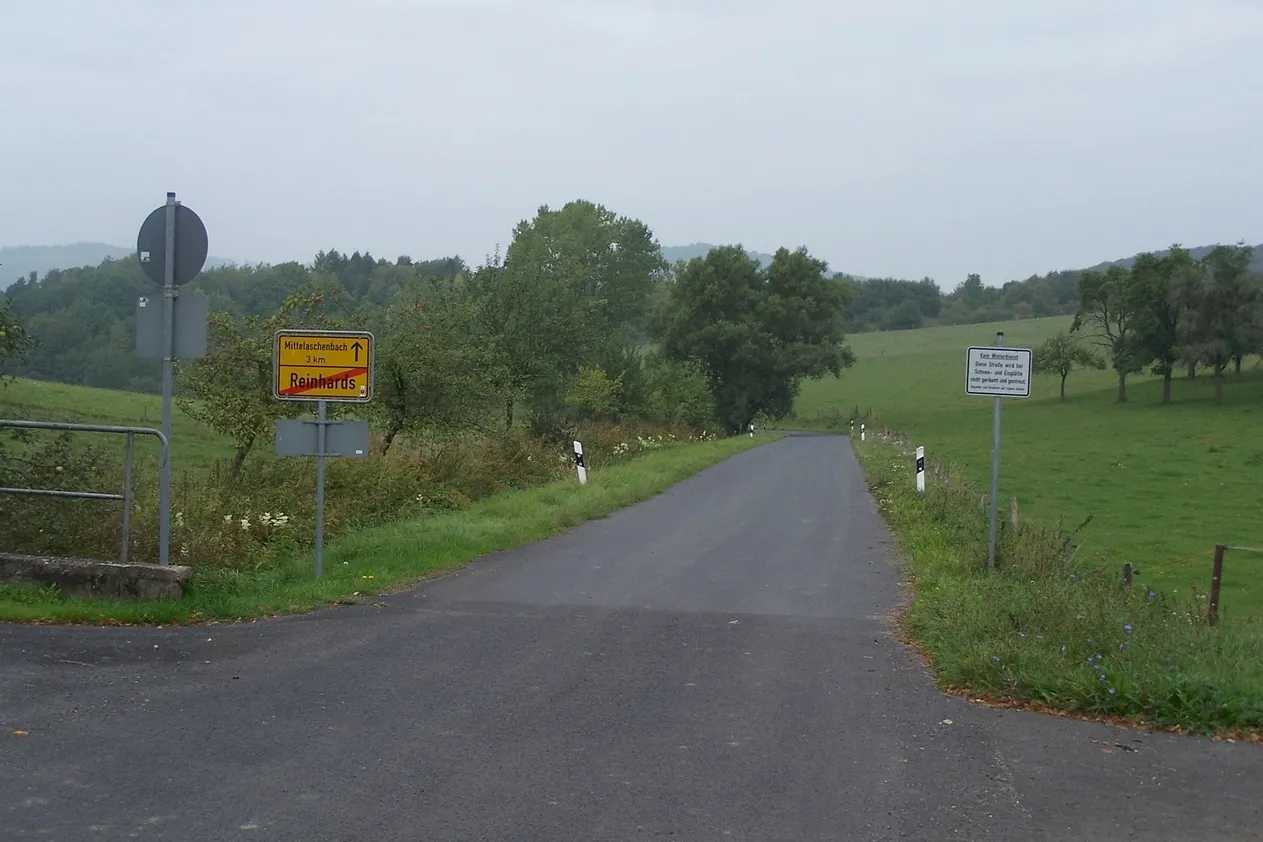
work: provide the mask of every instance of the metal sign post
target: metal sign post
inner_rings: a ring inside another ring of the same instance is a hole
[[[320,578],[323,568],[325,477],[325,457],[367,458],[371,432],[366,421],[340,420],[328,421],[326,402],[367,403],[372,397],[374,339],[372,333],[357,331],[282,330],[275,334],[273,395],[280,400],[316,402],[316,419],[280,419],[276,426],[276,453],[281,456],[313,456],[316,460],[316,492],[314,576]]]
[[[995,569],[996,551],[1000,457],[1001,402],[1003,397],[1029,397],[1031,393],[1032,350],[1022,348],[1004,348],[1004,335],[1002,331],[996,333],[995,346],[971,346],[967,350],[966,395],[994,397],[991,487],[989,521],[988,568]]]
[[[177,353],[176,327],[179,322],[177,311],[178,287],[190,281],[202,271],[208,252],[208,241],[205,227],[198,215],[175,200],[175,192],[168,192],[166,204],[152,211],[142,225],[137,239],[137,255],[142,268],[149,277],[163,288],[160,342],[153,348],[155,336],[145,333],[139,311],[137,323],[137,352],[142,356],[160,356],[162,360],[162,432],[165,440],[160,467],[159,490],[159,564],[169,564],[170,528],[171,424],[172,420],[173,368]],[[205,324],[201,328],[200,350],[196,339],[179,347],[187,358],[205,356]],[[199,313],[196,305],[191,305],[185,321],[198,319]],[[140,307],[147,307],[147,299],[141,299]]]

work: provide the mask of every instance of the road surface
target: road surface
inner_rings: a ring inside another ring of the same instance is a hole
[[[1143,733],[1025,713],[990,710],[938,693],[916,658],[892,639],[887,619],[900,598],[891,538],[878,517],[844,437],[790,437],[733,458],[650,501],[552,540],[482,560],[455,574],[369,605],[336,608],[301,617],[195,629],[0,627],[0,839],[6,840],[495,840],[1022,840],[1238,840],[1263,838],[1263,753],[1254,747]]]

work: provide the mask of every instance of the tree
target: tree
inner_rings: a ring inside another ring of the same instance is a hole
[[[1127,269],[1114,264],[1103,273],[1091,270],[1083,272],[1076,283],[1076,291],[1079,297],[1079,306],[1071,328],[1072,333],[1080,330],[1086,325],[1095,329],[1094,342],[1108,350],[1109,363],[1118,376],[1117,402],[1126,402],[1126,375],[1141,370],[1143,351],[1139,348],[1137,324],[1138,302],[1132,273]]]
[[[1041,374],[1055,374],[1060,376],[1060,399],[1065,400],[1065,383],[1070,372],[1077,367],[1103,370],[1106,366],[1104,359],[1098,354],[1081,344],[1077,338],[1064,332],[1058,332],[1035,350],[1033,357],[1035,372]]]
[[[325,313],[325,291],[312,285],[289,296],[282,307],[266,318],[248,317],[241,327],[226,313],[213,313],[210,317],[207,355],[199,359],[177,363],[176,371],[183,393],[176,402],[187,415],[233,440],[236,449],[230,471],[233,478],[239,474],[248,455],[257,443],[271,441],[274,435],[274,422],[279,418],[294,418],[305,408],[303,403],[277,400],[273,396],[273,346],[275,331],[285,328],[332,328],[337,326]]]
[[[695,360],[709,381],[719,419],[729,433],[741,432],[759,412],[776,419],[789,413],[802,378],[838,374],[855,360],[840,330],[847,288],[825,277],[826,263],[811,257],[805,249],[779,249],[766,271],[738,245],[715,248],[704,257],[695,258],[682,268],[672,291],[671,309],[659,327],[664,354],[675,361]]]
[[[8,365],[19,359],[28,351],[35,346],[36,341],[13,312],[10,300],[6,300],[0,309],[0,381],[4,383]]]
[[[1153,373],[1163,377],[1162,405],[1171,403],[1171,384],[1175,367],[1185,355],[1187,332],[1185,315],[1194,303],[1200,278],[1200,270],[1188,251],[1175,244],[1160,258],[1150,253],[1139,255],[1131,268],[1131,291],[1136,303],[1135,323],[1139,358],[1153,362]]]
[[[1221,404],[1223,397],[1223,373],[1227,366],[1250,352],[1258,299],[1256,288],[1248,273],[1252,252],[1249,247],[1240,244],[1236,246],[1218,246],[1202,259],[1205,276],[1200,286],[1190,318],[1191,351],[1199,361],[1211,368],[1215,379],[1215,404]]]
[[[388,452],[397,435],[404,432],[437,431],[445,433],[461,429],[480,429],[502,392],[502,384],[493,349],[482,343],[476,329],[477,304],[461,279],[437,283],[415,282],[405,295],[398,296],[377,320],[378,330],[376,399],[371,407],[383,432],[383,453]]]
[[[557,401],[580,365],[589,362],[607,343],[623,343],[642,332],[651,291],[667,269],[659,248],[645,224],[615,214],[590,202],[576,200],[555,211],[543,206],[533,220],[520,222],[502,264],[495,259],[475,272],[474,290],[480,302],[479,321],[489,344],[494,348],[505,376],[505,422],[512,424],[515,401]]]

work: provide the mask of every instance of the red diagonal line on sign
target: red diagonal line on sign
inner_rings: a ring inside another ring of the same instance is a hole
[[[291,387],[280,391],[281,395],[295,395],[321,388],[320,381],[315,382],[304,386]],[[342,371],[328,376],[324,378],[326,382],[339,379],[344,377],[367,374],[368,368],[362,367]]]

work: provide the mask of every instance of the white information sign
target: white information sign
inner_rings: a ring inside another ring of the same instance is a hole
[[[1032,353],[1031,349],[1002,347],[970,346],[967,353],[966,394],[976,396],[1007,397],[1029,397],[1031,393]]]

